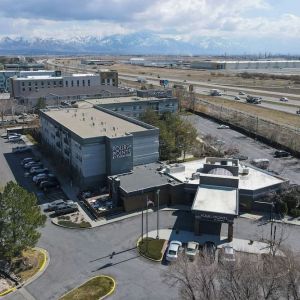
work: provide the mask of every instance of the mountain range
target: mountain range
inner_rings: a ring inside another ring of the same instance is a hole
[[[232,40],[224,38],[206,37],[196,38],[191,42],[187,42],[180,39],[168,38],[149,32],[138,32],[136,33],[121,35],[113,35],[104,37],[90,36],[77,37],[66,39],[45,38],[37,37],[33,38],[15,37],[4,37],[0,39],[0,54],[7,54],[32,55],[40,55],[79,54],[105,54],[124,55],[128,54],[133,55],[161,55],[212,55],[237,54],[254,54],[275,51],[283,53],[294,53],[287,50],[291,49],[283,46],[279,47],[276,41],[254,41],[244,39],[242,40]],[[299,45],[295,45],[295,49],[299,49],[300,43],[298,42]]]

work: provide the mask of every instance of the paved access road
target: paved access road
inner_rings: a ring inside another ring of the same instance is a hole
[[[248,156],[248,161],[258,158],[266,158],[270,160],[270,166],[269,170],[274,171],[281,176],[289,179],[291,183],[300,184],[300,160],[292,157],[288,158],[274,158],[273,153],[277,150],[267,145],[248,137],[243,134],[231,129],[217,129],[219,124],[209,119],[196,115],[190,115],[185,117],[192,122],[197,129],[200,135],[205,135],[209,134],[218,138],[219,140],[224,141],[226,146],[232,146],[236,147],[240,150],[240,154]]]

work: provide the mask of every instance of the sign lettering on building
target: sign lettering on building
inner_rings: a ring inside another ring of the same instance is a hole
[[[208,220],[216,222],[227,222],[229,221],[227,217],[225,216],[216,215],[212,215],[204,213],[202,213],[198,215],[201,219],[206,220]]]
[[[131,155],[131,144],[125,144],[121,145],[114,145],[112,148],[112,159],[123,158],[132,156]]]

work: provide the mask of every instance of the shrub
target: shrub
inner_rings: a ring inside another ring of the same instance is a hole
[[[276,209],[278,213],[285,215],[288,213],[288,208],[287,203],[282,201],[278,201],[276,204]]]
[[[295,218],[296,218],[300,217],[300,209],[295,209],[297,208],[293,209],[290,211],[290,215]]]

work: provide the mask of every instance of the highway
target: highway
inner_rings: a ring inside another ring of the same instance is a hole
[[[246,96],[238,95],[241,90],[246,93],[256,96],[262,97],[262,102],[260,106],[267,108],[281,111],[293,114],[296,114],[300,107],[300,95],[284,93],[265,91],[254,89],[236,87],[232,86],[213,84],[205,82],[189,80],[182,81],[182,80],[174,78],[168,78],[164,77],[163,79],[169,80],[170,83],[174,84],[179,84],[184,85],[187,89],[190,84],[194,85],[194,91],[199,94],[205,95],[209,95],[210,90],[214,88],[219,90],[225,94],[220,97],[225,99],[235,101],[246,102]],[[159,80],[161,79],[154,76],[147,76],[149,75],[142,76],[139,74],[119,73],[119,79],[124,80],[135,82],[137,81],[137,77],[144,77],[147,79],[147,83],[152,84],[155,86],[159,86]],[[91,69],[86,66],[76,65],[77,64],[67,65],[59,64],[53,60],[47,60],[47,62],[50,66],[54,66],[59,67],[63,69],[67,69],[74,72],[86,72],[95,73],[95,69]],[[288,103],[278,101],[282,97],[286,97],[289,99]],[[242,100],[235,100],[235,96],[239,96]]]
[[[293,98],[297,98],[299,100],[291,99],[287,102],[280,102],[279,99],[283,94],[279,93],[271,92],[273,93],[263,91],[255,90],[255,93],[250,94],[262,97],[262,103],[259,105],[266,108],[278,110],[293,114],[296,114],[296,112],[300,107],[300,96],[294,95],[293,94]],[[239,95],[239,91],[247,92],[247,89],[236,88],[235,87],[236,91],[232,91],[232,87],[228,87],[216,85],[214,85],[214,88],[219,87],[219,91],[223,93],[222,98],[229,100],[237,101],[242,102],[246,102],[246,95]],[[212,86],[207,87],[206,83],[202,85],[199,81],[196,85],[194,82],[194,90],[197,94],[209,96]],[[188,88],[188,85],[195,81],[189,81],[183,82],[179,80],[170,79],[170,83],[174,84],[180,84]],[[138,77],[142,76],[127,76],[119,75],[119,79],[136,82]],[[147,83],[155,86],[159,86],[159,78],[151,79],[146,75]],[[272,94],[272,96],[263,96],[264,93]],[[240,97],[240,100],[235,100],[236,96]],[[288,97],[286,96],[290,94],[284,94],[284,97]],[[220,89],[220,87],[225,87],[225,89]]]
[[[196,128],[200,136],[204,136],[209,134],[224,142],[225,147],[236,147],[240,150],[240,154],[248,156],[248,163],[253,159],[260,158],[266,158],[270,160],[270,166],[269,171],[273,172],[273,173],[289,179],[292,184],[300,184],[300,159],[292,157],[284,158],[274,158],[273,154],[277,149],[271,147],[236,131],[231,129],[218,129],[219,124],[209,119],[196,115],[183,116],[190,121]]]

